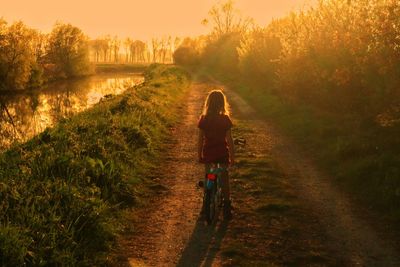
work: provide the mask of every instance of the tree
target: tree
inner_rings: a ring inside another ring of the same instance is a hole
[[[174,51],[179,48],[182,42],[182,41],[179,37],[175,37],[174,42],[174,47],[173,49]]]
[[[35,54],[34,54],[32,42],[35,31],[27,27],[21,22],[17,22],[9,26],[7,24],[4,20],[0,20],[0,89],[23,89],[29,85],[31,74],[31,69],[35,62]]]
[[[101,40],[101,50],[103,54],[103,62],[107,62],[108,61],[107,56],[108,58],[108,52],[110,49],[110,44],[109,37],[105,37],[105,38]]]
[[[248,83],[257,85],[262,84],[266,87],[271,88],[274,84],[277,77],[276,75],[280,60],[282,45],[278,36],[274,32],[271,26],[264,29],[262,28],[255,29],[244,38],[242,40],[239,49],[238,47],[239,57],[239,68],[244,78]],[[270,25],[275,25],[273,21]]]
[[[130,48],[130,52],[132,57],[132,61],[137,62],[144,62],[145,60],[146,45],[143,41],[137,40],[133,42],[132,41]]]
[[[243,17],[238,10],[235,9],[233,0],[228,0],[227,2],[218,4],[212,7],[209,13],[209,17],[203,20],[202,23],[203,25],[207,25],[211,24],[212,28],[212,36],[217,39],[227,34],[236,33],[242,33],[246,32],[253,23],[252,19],[247,17]]]
[[[91,71],[91,66],[89,62],[88,39],[80,29],[70,24],[56,24],[49,37],[48,58],[51,63],[55,64],[58,71],[58,75],[62,77],[75,77],[89,74]]]
[[[167,45],[168,47],[167,51],[168,49],[167,54],[168,52],[168,57],[167,59],[169,63],[173,62],[173,44],[172,37],[170,36],[168,36]]]
[[[233,0],[229,0],[226,2],[215,5],[209,12],[209,17],[203,21],[203,25],[211,25],[212,31],[208,37],[207,44],[203,50],[201,62],[212,70],[226,73],[232,75],[237,71],[238,59],[239,58],[237,49],[239,46],[242,38],[248,31],[253,22],[251,18],[244,17],[235,9]]]
[[[160,42],[160,50],[159,48],[160,55],[160,59],[162,63],[165,63],[167,48],[167,41],[165,37],[163,37]]]
[[[157,38],[152,38],[152,50],[153,58],[153,62],[154,64],[157,60],[158,55],[159,53],[160,43]]]
[[[126,63],[131,62],[131,55],[130,51],[132,43],[132,40],[130,38],[126,38],[124,42],[125,56],[125,61]]]
[[[39,87],[44,83],[46,78],[44,74],[44,69],[43,65],[45,61],[46,53],[46,48],[48,44],[47,41],[48,39],[47,34],[44,34],[38,31],[32,31],[31,44],[31,49],[34,57],[34,61],[31,65],[31,71],[29,83],[29,87]]]
[[[182,42],[179,47],[176,48],[173,54],[173,59],[176,64],[189,66],[193,66],[198,64],[200,60],[200,56],[202,47],[201,42],[202,42],[201,38],[194,39],[190,38],[185,38]],[[177,41],[175,45],[178,43]],[[179,42],[180,44],[180,39]]]
[[[90,43],[91,50],[92,50],[94,55],[93,57],[93,61],[98,62],[99,62],[101,52],[102,48],[102,40],[100,39],[94,39],[96,40],[91,40]]]
[[[117,63],[118,63],[119,59],[119,53],[121,42],[116,35],[112,40],[111,44],[112,48],[112,51],[114,55],[114,62]]]

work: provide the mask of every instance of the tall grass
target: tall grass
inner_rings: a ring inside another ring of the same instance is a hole
[[[273,87],[285,100],[295,104],[305,103],[321,110],[352,116],[367,123],[376,122],[376,117],[381,114],[393,111],[399,105],[400,85],[400,2],[391,0],[367,0],[359,1],[337,0],[322,1],[315,7],[299,13],[293,13],[289,16],[275,21],[265,28],[251,33],[243,38],[242,44],[239,48],[241,65],[244,72],[251,72],[274,82],[268,86]]]
[[[362,195],[375,205],[399,215],[400,193],[400,162],[398,157],[400,144],[398,136],[400,130],[400,2],[390,0],[366,0],[360,1],[330,0],[321,2],[315,7],[272,22],[268,27],[255,31],[243,38],[239,51],[242,72],[249,78],[252,72],[257,79],[245,82],[249,87],[257,88],[253,94],[258,98],[272,98],[279,101],[274,103],[287,111],[290,106],[293,112],[280,112],[280,123],[290,132],[303,139],[304,143],[318,151],[321,161],[355,192]],[[258,104],[269,108],[266,102]]]
[[[187,74],[179,68],[162,66],[150,66],[146,74],[146,80],[144,84],[131,89],[119,96],[107,98],[93,108],[58,124],[54,129],[49,129],[26,143],[13,147],[0,156],[0,266],[98,266],[108,263],[108,252],[114,241],[115,235],[123,224],[120,218],[120,211],[136,203],[140,194],[150,182],[146,176],[159,158],[159,148],[167,135],[169,126],[177,120],[177,106],[189,83]]]

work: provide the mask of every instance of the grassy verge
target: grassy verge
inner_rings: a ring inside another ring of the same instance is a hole
[[[236,167],[231,173],[232,198],[234,202],[234,219],[230,225],[230,229],[225,236],[221,250],[224,262],[228,266],[306,266],[310,265],[323,266],[335,265],[329,255],[329,248],[322,246],[325,237],[318,224],[307,209],[302,207],[291,182],[292,177],[286,177],[272,158],[268,155],[267,146],[262,140],[265,133],[257,132],[248,121],[235,121],[234,136],[249,140],[247,145],[236,147]],[[259,140],[256,144],[250,140]]]
[[[303,106],[292,106],[284,102],[280,98],[260,87],[252,87],[236,81],[229,81],[232,88],[257,109],[261,115],[277,124],[283,132],[295,140],[308,152],[314,156],[318,164],[329,172],[344,189],[364,203],[375,208],[382,214],[396,220],[400,220],[400,160],[398,156],[400,152],[399,125],[392,127],[381,127],[377,125],[364,125],[341,114],[322,114]]]
[[[168,136],[168,129],[178,118],[178,106],[189,84],[188,75],[181,68],[151,65],[146,73],[146,80],[144,84],[128,90],[122,95],[107,98],[92,108],[60,123],[24,144],[13,147],[0,156],[0,266],[7,266],[97,266],[105,264],[110,260],[107,255],[115,239],[115,235],[122,226],[121,211],[137,202],[153,182],[145,176],[156,165],[159,158],[161,144]]]
[[[106,73],[125,72],[142,72],[146,70],[149,65],[149,64],[142,63],[144,64],[113,64],[109,63],[111,64],[95,64],[95,72],[98,73]]]

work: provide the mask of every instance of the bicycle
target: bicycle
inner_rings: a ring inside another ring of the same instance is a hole
[[[206,173],[206,182],[204,192],[203,201],[205,218],[208,225],[210,225],[217,221],[220,210],[223,205],[224,196],[222,190],[222,178],[221,176],[223,171],[226,171],[226,168],[221,166],[218,162],[217,164],[211,164],[210,168]]]

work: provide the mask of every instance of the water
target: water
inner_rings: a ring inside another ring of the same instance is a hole
[[[143,75],[135,73],[126,73],[122,74],[114,74],[98,75],[88,78],[71,81],[58,82],[41,89],[5,97],[1,98],[4,105],[0,107],[0,151],[4,150],[9,147],[12,143],[25,141],[42,132],[48,127],[54,126],[61,119],[67,117],[82,111],[96,104],[104,95],[111,94],[117,95],[122,93],[128,88],[140,83],[144,81]]]

